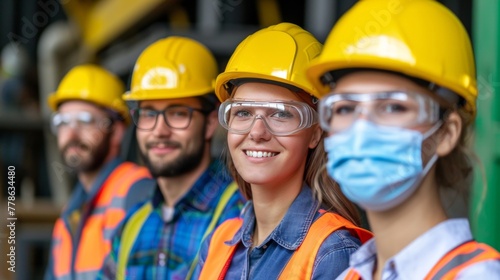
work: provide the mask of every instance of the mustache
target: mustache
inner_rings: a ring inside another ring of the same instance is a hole
[[[76,140],[73,140],[69,142],[63,147],[62,152],[64,154],[66,153],[68,149],[74,147],[79,148],[83,150],[89,150],[90,148],[89,146],[80,141]]]
[[[146,148],[149,149],[159,145],[162,145],[168,148],[180,148],[181,146],[181,144],[177,142],[168,140],[158,140],[156,141],[151,141],[146,143]]]

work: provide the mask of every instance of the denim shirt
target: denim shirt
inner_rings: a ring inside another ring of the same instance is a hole
[[[237,232],[232,240],[227,242],[228,245],[238,245],[226,275],[224,279],[277,279],[295,251],[302,243],[311,225],[320,215],[317,209],[319,204],[314,198],[310,187],[304,186],[300,193],[291,205],[284,217],[279,224],[266,239],[263,243],[252,249],[252,236],[256,221],[252,201],[247,202],[240,216],[243,220],[242,226]],[[359,239],[350,235],[347,230],[337,230],[325,239],[319,250],[314,263],[313,274],[313,279],[335,279],[348,265],[350,256],[360,245]],[[208,253],[208,249],[211,238],[211,234],[203,244],[200,253],[200,259],[193,279],[198,279]]]
[[[448,252],[457,246],[473,239],[467,219],[462,218],[460,219],[449,219],[435,226],[413,241],[394,256],[387,261],[382,272],[382,279],[387,279],[396,280],[400,279],[417,280],[424,279],[437,262]],[[373,271],[376,264],[376,251],[375,239],[372,238],[361,247],[351,258],[350,266],[358,272],[363,280],[368,280],[373,279]],[[500,260],[479,262],[465,268],[458,274],[457,279],[500,279]],[[347,271],[337,278],[338,279],[345,279]]]

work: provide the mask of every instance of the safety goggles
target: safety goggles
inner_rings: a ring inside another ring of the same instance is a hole
[[[57,135],[58,132],[62,129],[70,128],[87,129],[87,128],[99,126],[104,129],[109,127],[112,122],[111,118],[97,118],[93,116],[90,112],[84,111],[79,112],[63,113],[56,113],[52,115],[51,122],[51,129],[53,133]]]
[[[332,93],[322,99],[319,105],[319,114],[320,124],[323,129],[328,132],[336,132],[344,130],[350,127],[361,115],[378,125],[408,128],[418,125],[433,124],[440,119],[440,107],[437,101],[426,95],[412,92],[396,91],[389,92],[363,93]]]
[[[310,106],[305,103],[293,101],[252,101],[228,99],[219,106],[219,121],[221,125],[231,133],[240,134],[247,134],[252,128],[257,119],[262,120],[269,132],[277,136],[286,136],[296,133],[301,130],[311,126],[317,122],[317,114]]]

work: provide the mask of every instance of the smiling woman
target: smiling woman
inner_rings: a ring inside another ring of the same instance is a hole
[[[353,204],[349,202],[332,180],[328,178],[324,166],[326,159],[323,147],[323,133],[318,122],[316,110],[316,92],[305,78],[305,68],[311,59],[319,54],[322,46],[310,33],[293,24],[282,23],[259,31],[245,39],[234,52],[224,72],[216,78],[216,94],[223,103],[219,109],[219,122],[228,132],[228,165],[242,192],[249,200],[240,217],[223,223],[206,241],[202,247],[194,279],[334,279],[348,266],[349,256],[372,234],[356,226],[360,219]]]

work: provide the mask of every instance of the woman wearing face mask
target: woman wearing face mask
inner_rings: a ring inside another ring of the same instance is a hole
[[[259,31],[242,41],[233,54],[224,73],[219,75],[216,82],[216,94],[223,103],[219,110],[219,121],[228,132],[229,167],[242,192],[249,201],[243,210],[240,218],[231,220],[221,225],[202,247],[199,264],[194,279],[201,279],[331,279],[337,276],[347,267],[350,254],[356,250],[361,242],[371,237],[370,233],[356,226],[359,221],[357,210],[342,194],[322,167],[327,160],[323,148],[323,133],[317,122],[315,91],[305,77],[305,68],[311,59],[319,54],[322,46],[311,34],[294,24],[282,23]]]
[[[338,279],[483,279],[500,279],[500,254],[489,246],[474,241],[466,219],[448,219],[439,196],[439,188],[454,188],[467,181],[472,169],[471,162],[464,151],[466,133],[475,117],[477,91],[472,49],[466,30],[451,12],[435,0],[402,0],[394,4],[380,0],[367,0],[359,2],[341,18],[331,31],[321,54],[307,70],[308,77],[323,94],[330,93],[322,97],[319,113],[320,123],[330,136],[324,141],[328,159],[327,168],[330,175],[341,185],[341,189],[348,198],[366,210],[368,219],[375,238],[366,243],[351,257],[350,268]],[[376,22],[373,18],[374,11],[388,20],[374,28],[366,28]],[[425,21],[420,20],[423,14],[427,16]]]

